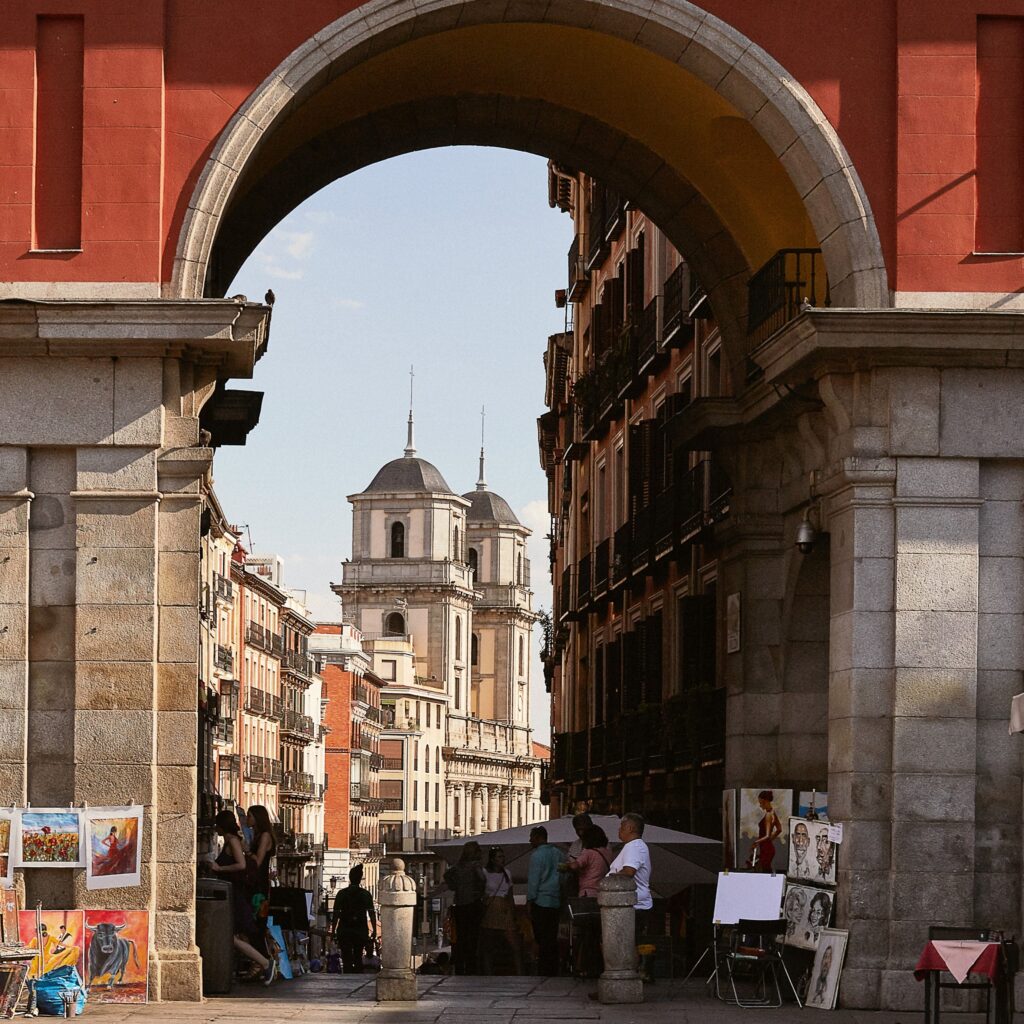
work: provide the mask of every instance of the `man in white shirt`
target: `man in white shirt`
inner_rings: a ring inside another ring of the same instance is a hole
[[[609,868],[609,873],[615,873],[634,878],[637,887],[636,900],[634,906],[636,914],[636,935],[638,939],[646,934],[653,904],[650,887],[651,875],[651,862],[649,848],[642,838],[645,826],[644,818],[640,814],[628,811],[620,820],[618,835],[623,847]]]

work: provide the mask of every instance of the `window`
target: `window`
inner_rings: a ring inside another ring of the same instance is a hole
[[[456,525],[453,531],[453,560],[458,561],[463,561],[460,543],[460,531],[458,526]]]
[[[435,782],[434,787],[434,791],[435,811],[439,811],[440,806],[439,783]],[[435,821],[435,829],[439,828],[439,823]]]
[[[415,719],[417,727],[421,727],[421,701],[417,700],[415,703]]]
[[[524,654],[525,644],[524,639],[521,635],[518,640],[518,674],[521,678],[524,674]]]
[[[428,743],[425,747],[425,751],[424,764],[425,770],[429,773],[431,765],[430,752],[430,747]]]
[[[381,674],[383,679],[387,681],[395,681],[397,678],[397,661],[393,660],[382,660],[381,665]]]
[[[385,623],[385,636],[403,636],[406,634],[405,621],[404,616],[400,613],[395,612],[388,614]]]
[[[457,616],[455,622],[455,661],[462,661],[462,635],[461,618]]]
[[[477,634],[473,634],[471,638],[471,665],[475,667],[478,665],[479,655],[479,638]]]
[[[468,558],[469,566],[475,575],[478,571],[478,551],[474,548],[470,548],[468,554]]]
[[[523,561],[522,554],[518,553],[516,560],[516,583],[521,586],[523,581]]]
[[[454,691],[454,708],[459,709],[461,701],[461,677],[457,675],[455,678]]]
[[[414,771],[418,771],[419,763],[419,742],[414,740],[414,758],[413,767]]]
[[[428,813],[430,809],[429,802],[430,795],[429,782],[425,781],[423,782],[424,804],[424,811]]]
[[[440,746],[435,749],[435,773],[440,773]]]
[[[391,534],[390,557],[395,558],[403,558],[405,555],[405,528],[403,523],[399,522],[394,522],[391,527]]]
[[[455,827],[461,827],[460,799],[457,795],[453,797],[453,823]]]

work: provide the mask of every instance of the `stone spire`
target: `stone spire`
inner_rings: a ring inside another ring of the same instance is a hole
[[[410,365],[410,404],[407,429],[407,443],[404,452],[405,458],[413,458],[416,454],[416,450],[414,440],[413,398],[414,367]]]
[[[479,460],[479,472],[478,479],[476,483],[476,490],[481,491],[486,490],[487,486],[485,478],[485,459],[484,444],[485,436],[484,432],[485,428],[485,407],[481,407],[481,446]]]

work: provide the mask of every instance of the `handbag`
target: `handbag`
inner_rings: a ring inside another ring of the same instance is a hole
[[[362,957],[361,963],[364,970],[368,970],[379,971],[382,966],[379,943],[377,939],[372,939],[367,942],[366,951]]]

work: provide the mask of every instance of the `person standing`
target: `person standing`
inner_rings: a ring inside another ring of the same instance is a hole
[[[363,876],[363,865],[357,864],[349,871],[349,885],[338,892],[335,898],[332,919],[332,930],[341,952],[344,974],[362,973],[362,959],[364,950],[371,937],[376,937],[377,921],[371,893],[361,887]]]
[[[536,943],[538,947],[538,972],[544,976],[558,976],[558,930],[561,907],[560,867],[564,858],[560,850],[548,843],[547,830],[542,826],[536,826],[530,832],[530,843],[533,848],[529,864],[527,900]]]
[[[478,842],[471,840],[463,846],[459,861],[445,872],[444,880],[449,889],[454,892],[454,904],[453,908],[455,929],[452,956],[455,975],[469,975],[477,973],[477,961],[480,927],[484,909],[485,877],[482,865],[482,852]]]
[[[577,837],[567,850],[567,858],[571,860],[578,857],[584,848],[584,835],[587,829],[593,826],[593,821],[590,815],[586,813],[578,813],[572,817],[572,825]]]
[[[505,865],[505,853],[500,847],[491,847],[484,871],[486,883],[485,894],[485,909],[481,923],[479,945],[479,961],[484,974],[495,975],[496,953],[498,962],[507,961],[517,976],[522,974],[521,946],[516,914],[511,877]]]
[[[645,827],[645,820],[639,813],[627,812],[620,820],[618,835],[624,845],[609,868],[609,874],[618,874],[634,878],[637,888],[634,906],[636,914],[636,936],[638,940],[647,934],[653,903],[650,887],[651,877],[651,862],[649,848],[642,838]]]

